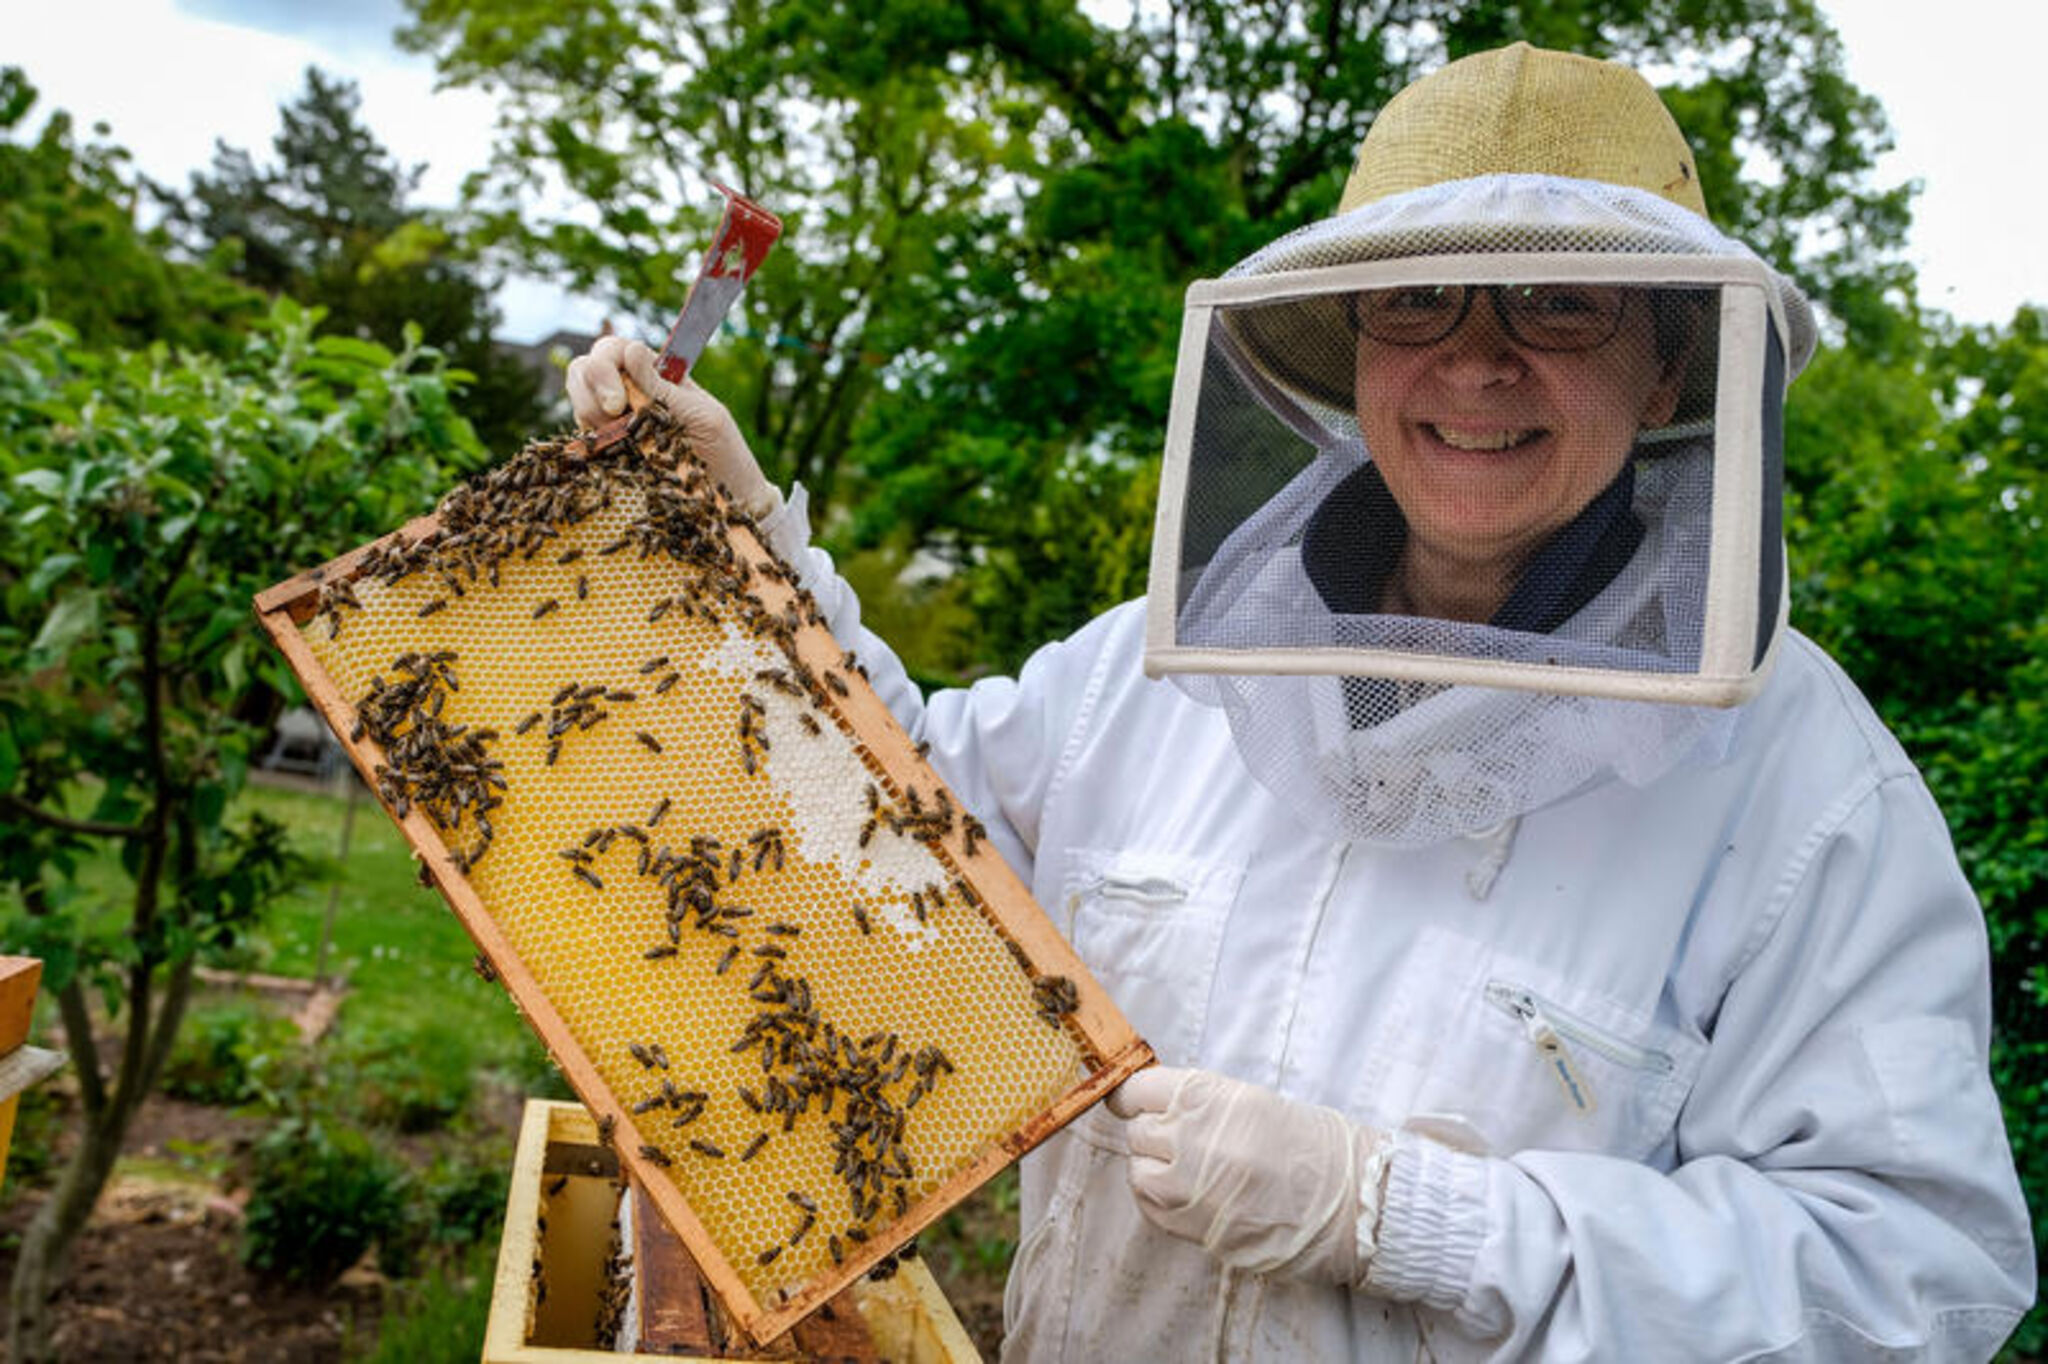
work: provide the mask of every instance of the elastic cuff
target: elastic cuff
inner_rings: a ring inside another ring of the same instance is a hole
[[[1413,1133],[1395,1133],[1375,1253],[1368,1266],[1366,1289],[1393,1300],[1417,1302],[1438,1310],[1454,1310],[1467,1296],[1476,1257],[1485,1235],[1487,1158],[1459,1152]]]
[[[1376,1130],[1366,1130],[1360,1134],[1360,1150],[1357,1157],[1358,1203],[1355,1225],[1355,1264],[1361,1268],[1358,1278],[1364,1278],[1363,1267],[1369,1266],[1376,1252],[1389,1165],[1393,1152],[1393,1138],[1390,1134]]]
[[[811,529],[808,517],[808,491],[800,484],[793,484],[786,498],[770,485],[776,505],[765,514],[756,516],[756,527],[761,537],[772,551],[788,563],[800,567],[800,554],[809,545]]]

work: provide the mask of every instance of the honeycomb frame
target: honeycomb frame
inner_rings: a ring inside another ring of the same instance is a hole
[[[888,1269],[897,1248],[1154,1057],[875,693],[781,562],[653,408],[594,432],[522,451],[540,477],[567,480],[522,497],[577,497],[583,468],[621,470],[592,510],[523,534],[525,549],[458,572],[433,555],[470,535],[478,494],[451,493],[434,513],[257,595],[260,621],[479,949],[479,969],[501,982],[657,1211],[683,1241],[733,1321],[757,1342],[770,1342],[864,1274]],[[702,563],[650,551],[655,510],[690,501]],[[544,660],[576,674],[544,694],[531,685]],[[680,643],[629,667],[658,627]],[[640,534],[641,554],[614,553]],[[637,790],[635,807],[606,796]]]

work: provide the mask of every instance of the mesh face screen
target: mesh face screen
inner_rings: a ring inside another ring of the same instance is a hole
[[[1020,1132],[1105,1061],[1077,1024],[1075,980],[1031,966],[976,887],[1000,859],[938,784],[899,783],[847,718],[866,684],[765,551],[739,552],[701,472],[672,473],[630,452],[585,460],[539,445],[443,502],[437,531],[422,541],[374,546],[354,580],[330,580],[299,632],[376,754],[378,789],[398,813],[422,812],[629,1122],[611,1140],[642,1177],[671,1180],[754,1302],[755,1312],[816,1289],[873,1242],[900,1240],[932,1198],[999,1143],[1021,1151]]]
[[[1217,308],[1195,410],[1181,527],[1178,645],[1223,650],[1374,649],[1487,661],[1684,673],[1698,666],[1707,581],[1712,484],[1711,441],[1702,437],[1715,388],[1715,290],[1526,282],[1405,285]]]
[[[1192,289],[1165,459],[1148,610],[1147,669],[1226,713],[1237,750],[1260,781],[1318,827],[1351,839],[1415,846],[1486,830],[1609,776],[1642,785],[1722,743],[1727,707],[1762,685],[1761,650],[1776,628],[1754,621],[1779,551],[1767,501],[1776,494],[1776,372],[1763,364],[1776,324],[1767,286],[1748,261],[1598,254],[1583,235],[1557,260],[1522,251],[1365,261],[1335,227],[1272,247],[1291,268],[1264,275],[1249,267]]]

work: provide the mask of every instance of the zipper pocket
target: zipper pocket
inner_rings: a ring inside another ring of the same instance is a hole
[[[1661,1075],[1672,1074],[1676,1063],[1668,1053],[1636,1045],[1614,1036],[1520,986],[1497,979],[1488,983],[1484,992],[1489,1002],[1520,1021],[1528,1038],[1538,1047],[1572,1105],[1584,1113],[1591,1113],[1596,1107],[1593,1092],[1564,1044],[1571,1043],[1623,1067]]]
[[[1092,895],[1105,900],[1119,900],[1156,905],[1174,904],[1187,900],[1191,888],[1184,883],[1162,876],[1136,877],[1109,873],[1098,876],[1073,890],[1066,898],[1066,915],[1069,934],[1073,931],[1077,914],[1083,899]]]
[[[1153,903],[1172,903],[1185,900],[1190,893],[1188,885],[1166,877],[1156,876],[1139,878],[1106,873],[1082,889],[1084,893],[1093,893],[1105,899],[1117,899]]]

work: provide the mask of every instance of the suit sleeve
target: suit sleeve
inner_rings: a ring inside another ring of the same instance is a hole
[[[809,543],[806,493],[798,486],[780,511],[763,523],[762,531],[773,548],[795,567],[800,583],[813,594],[834,636],[857,655],[876,693],[914,740],[930,744],[928,759],[969,810],[985,822],[991,841],[1023,881],[1030,882],[1043,805],[1065,744],[1086,697],[1101,685],[1105,643],[1114,616],[1101,617],[1068,639],[1041,647],[1014,678],[992,677],[924,697],[888,644],[861,624],[859,598],[835,569],[829,552]]]
[[[1397,1143],[1369,1291],[1433,1308],[1432,1349],[1450,1359],[1987,1360],[2017,1323],[2035,1293],[2032,1238],[1988,1069],[1988,957],[1980,907],[1958,868],[1941,818],[1916,774],[1887,775],[1823,813],[1801,841],[1777,883],[1762,942],[1729,986],[1711,1030],[1710,1053],[1678,1123],[1679,1166],[1667,1173],[1609,1155],[1537,1151],[1477,1157],[1404,1134]]]

